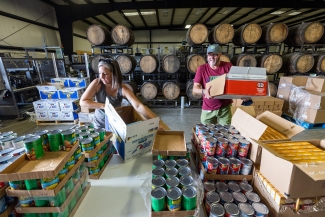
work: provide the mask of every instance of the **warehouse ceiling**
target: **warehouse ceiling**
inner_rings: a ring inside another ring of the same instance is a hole
[[[191,25],[197,23],[203,23],[210,29],[218,24],[225,23],[230,23],[236,28],[246,23],[256,23],[262,26],[276,22],[284,22],[290,27],[305,22],[316,21],[325,22],[325,0],[285,0],[281,1],[261,0],[231,0],[225,1],[209,0],[40,0],[56,8],[57,14],[66,16],[66,18],[72,21],[77,21],[79,20],[88,24],[99,24],[110,29],[117,24],[122,24],[127,26],[134,30],[164,29],[175,30],[184,30],[187,25]]]

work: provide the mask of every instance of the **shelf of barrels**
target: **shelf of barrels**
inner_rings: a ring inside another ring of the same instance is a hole
[[[270,81],[270,95],[275,96],[277,89],[276,85],[280,74],[289,75],[308,75],[312,73],[320,74],[325,73],[325,67],[321,68],[325,57],[325,43],[324,26],[319,22],[307,22],[290,28],[284,23],[272,23],[263,27],[254,23],[248,23],[235,30],[230,24],[218,24],[209,32],[205,24],[196,24],[191,26],[186,33],[186,41],[189,46],[183,46],[173,54],[145,54],[137,53],[133,55],[132,46],[135,40],[134,33],[127,27],[119,24],[114,27],[111,32],[100,25],[91,25],[87,30],[87,38],[91,42],[94,54],[94,48],[100,48],[100,54],[90,57],[90,66],[93,72],[97,72],[98,60],[103,57],[110,57],[115,59],[119,64],[123,77],[123,81],[137,96],[141,96],[146,105],[156,107],[177,107],[183,96],[187,97],[188,107],[201,107],[202,101],[202,96],[193,93],[193,79],[199,66],[206,63],[206,57],[207,39],[210,44],[219,43],[223,49],[222,61],[231,62],[234,66],[261,67],[265,68]]]

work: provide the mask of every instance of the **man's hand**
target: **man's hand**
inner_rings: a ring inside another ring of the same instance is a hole
[[[206,89],[203,89],[203,97],[207,98],[208,99],[212,98],[213,97],[209,95],[211,94],[209,94],[211,86]]]

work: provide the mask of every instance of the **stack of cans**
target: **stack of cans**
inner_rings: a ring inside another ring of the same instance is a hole
[[[251,160],[247,159],[247,155],[250,147],[250,141],[246,140],[233,126],[229,125],[224,125],[224,126],[217,124],[216,125],[212,124],[202,125],[204,124],[196,124],[196,134],[200,142],[196,147],[199,153],[202,163],[208,174],[216,174],[249,175],[251,172],[253,164]]]
[[[168,211],[193,210],[196,208],[197,194],[197,190],[194,184],[194,180],[191,175],[191,171],[188,165],[188,161],[185,159],[180,159],[176,160],[170,159],[164,160],[160,159],[154,161],[152,167],[152,189],[151,194],[152,210],[155,212],[170,210]]]
[[[221,182],[215,182],[204,182],[204,194],[205,206],[206,210],[210,217],[223,216],[267,216],[269,212],[268,208],[264,204],[260,202],[260,198],[257,194],[253,192],[252,186],[245,182],[241,182],[238,184],[233,181],[227,183]]]

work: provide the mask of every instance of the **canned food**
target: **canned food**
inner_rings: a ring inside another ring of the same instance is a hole
[[[225,213],[224,207],[221,204],[217,203],[212,203],[210,207],[210,213],[209,217],[224,217]]]
[[[4,138],[9,137],[13,134],[13,131],[7,131],[9,132],[5,132],[0,135]]]
[[[243,135],[239,134],[235,134],[233,135],[235,139],[239,140],[240,139],[245,139],[245,137]]]
[[[11,152],[10,153],[11,156],[19,156],[25,153],[26,152],[25,148],[20,148],[15,150],[14,150]]]
[[[169,211],[180,211],[181,209],[181,200],[182,192],[179,188],[175,187],[172,187],[167,190],[167,207]]]
[[[260,202],[260,198],[256,193],[252,192],[246,192],[245,195],[247,197],[247,201],[251,206],[253,202],[254,203]]]
[[[215,128],[215,124],[209,123],[204,125],[208,128]]]
[[[205,148],[206,142],[206,140],[213,137],[212,136],[209,132],[208,132],[206,132],[201,135],[201,141],[200,139],[201,146],[202,144]]]
[[[100,158],[104,151],[103,150],[99,150],[98,152],[97,150],[97,156]]]
[[[86,158],[86,162],[97,162],[97,161],[99,157],[97,153],[92,157],[90,158]]]
[[[232,158],[228,161],[230,161],[229,170],[228,169],[228,174],[235,175],[239,175],[239,173],[241,165],[241,161],[235,158]]]
[[[67,175],[68,171],[67,165],[64,165],[63,169],[59,172],[58,176],[60,181],[62,181],[66,175]]]
[[[26,134],[24,137],[26,138],[24,139],[28,139],[34,136],[33,134]]]
[[[18,137],[12,140],[12,144],[15,149],[17,149],[24,148],[24,144],[23,140],[26,139],[28,139],[24,137],[26,136],[22,136]]]
[[[209,156],[213,156],[215,154],[216,150],[216,148],[218,140],[212,137],[210,137],[206,139],[205,144],[205,148],[207,152],[207,153]]]
[[[207,173],[210,174],[216,174],[217,172],[218,167],[219,163],[220,162],[216,159],[212,157],[207,157]]]
[[[167,194],[165,189],[161,187],[158,187],[151,191],[151,200],[152,210],[156,212],[163,211],[165,210],[166,206],[166,196]]]
[[[225,157],[227,152],[228,142],[228,140],[224,138],[219,137],[217,140],[216,153],[215,152],[216,157]]]
[[[190,176],[191,174],[191,169],[188,167],[180,167],[178,170],[179,177],[186,176]]]
[[[2,150],[6,149],[13,148],[12,142],[13,138],[11,137],[5,137],[1,139],[0,142]]]
[[[42,141],[40,137],[41,136],[35,136],[25,140],[24,139],[24,144],[26,152],[26,154],[29,160],[35,160],[40,158],[44,156],[44,150],[42,145]]]
[[[225,203],[224,207],[225,209],[225,217],[234,217],[238,216],[239,217],[240,212],[239,209],[236,204],[232,203]]]
[[[201,127],[205,127],[205,125],[200,123],[198,124],[196,124],[195,131],[196,131],[196,135],[198,135],[199,128]]]
[[[226,153],[227,157],[233,157],[237,156],[238,150],[238,143],[239,143],[236,139],[230,138],[228,140],[227,155]]]
[[[88,129],[88,127],[86,126],[81,126],[77,129],[80,130],[83,132],[86,132]]]
[[[219,161],[217,173],[220,174],[224,174],[222,175],[228,174],[228,173],[230,162],[229,160],[223,157],[219,157],[218,160]]]
[[[167,169],[166,167],[165,174],[166,178],[172,177],[173,176],[177,176],[178,172],[178,170],[176,168],[172,167],[168,167]]]
[[[63,149],[67,151],[70,151],[77,142],[76,137],[75,130],[71,129],[61,132],[61,136],[63,145]]]
[[[304,201],[303,199],[302,205],[300,207],[301,210],[304,210],[308,209],[308,208],[313,206],[314,204],[314,202],[310,199],[305,199]]]
[[[40,136],[42,141],[43,148],[45,152],[48,151],[50,151],[50,148],[49,141],[47,133],[48,133],[48,130],[41,130],[43,131],[39,131],[33,134],[36,136]]]
[[[234,200],[231,194],[231,193],[223,191],[219,193],[220,199],[220,204],[224,204],[223,205],[227,203],[233,203],[233,199]]]
[[[157,176],[164,176],[165,172],[166,171],[162,168],[156,168],[152,170],[152,178],[155,178]]]
[[[88,122],[83,125],[88,127],[88,129],[92,128],[93,129],[94,128],[94,124],[92,122]]]
[[[163,187],[163,189],[166,183],[165,177],[164,179],[162,176],[156,176],[156,177],[152,179],[152,189],[155,189],[157,187]]]
[[[82,131],[78,129],[75,130],[76,138],[77,140],[79,138],[81,133],[82,133]]]
[[[263,204],[261,203],[253,203],[252,206],[255,212],[255,216],[258,217],[267,217],[269,212],[268,208]]]
[[[194,184],[194,180],[192,176],[182,176],[180,179],[180,183],[182,188],[186,187],[187,186],[192,186]]]
[[[166,161],[168,159],[167,156],[159,155],[158,156],[158,160],[161,160]]]
[[[215,185],[214,184],[214,183],[209,182],[205,182],[203,183],[204,191],[204,198],[206,198],[206,194],[211,191],[215,191],[216,189]]]
[[[34,201],[32,197],[18,197],[18,200],[21,207],[31,207],[35,205]]]
[[[97,175],[100,171],[100,170],[98,166],[96,167],[89,167],[89,174],[92,175]]]
[[[242,158],[240,159],[241,163],[241,167],[240,174],[243,175],[249,175],[251,172],[252,167],[253,163],[250,159]]]
[[[228,127],[228,131],[229,133],[234,135],[239,133],[238,130],[234,129],[236,128],[231,128],[229,129]]]
[[[200,146],[199,148],[200,160],[201,158],[202,163],[206,163],[207,157],[207,153],[204,147],[202,146]]]
[[[8,155],[1,157],[0,160],[0,165],[3,165],[9,163],[7,162],[11,162],[12,158],[12,156]]]
[[[240,192],[241,189],[240,188],[238,184],[232,181],[227,184],[229,189],[229,191],[230,193],[235,192]]]
[[[239,138],[238,141],[239,141],[238,146],[238,156],[244,158],[246,158],[247,157],[250,146],[250,142],[247,140],[243,138]]]
[[[250,184],[243,182],[242,181],[239,185],[241,189],[242,193],[246,194],[244,193],[248,192],[252,192],[253,190],[252,186]]]
[[[216,189],[218,193],[223,192],[223,191],[226,192],[228,191],[228,185],[226,183],[222,182],[216,182],[215,187],[216,185]]]
[[[175,176],[171,176],[166,179],[166,184],[167,188],[176,187],[178,187],[180,182],[180,180]]]
[[[174,168],[176,165],[176,161],[174,160],[166,160],[165,163],[166,170],[168,168]]]
[[[239,209],[242,214],[243,217],[253,217],[254,213],[254,209],[253,208],[250,204],[246,203],[239,203],[238,206]]]
[[[84,152],[89,153],[93,151],[94,149],[94,147],[92,145],[92,138],[85,138],[80,141],[83,153]]]
[[[240,203],[245,203],[247,202],[247,198],[246,197],[243,193],[239,192],[233,192],[232,195],[234,199],[234,203],[238,205]]]
[[[38,207],[47,207],[49,205],[49,201],[47,200],[36,200],[34,197],[35,206]]]
[[[98,132],[99,133],[100,141],[104,141],[105,137],[105,128],[99,128],[94,130],[96,131],[94,132]]]
[[[20,180],[16,180],[18,181],[9,181],[9,185],[12,190],[23,190],[25,189],[24,182]]]
[[[178,159],[176,162],[176,164],[178,168],[183,167],[187,167],[189,164],[188,160],[184,159]]]
[[[100,140],[99,133],[95,132],[96,133],[92,133],[88,136],[93,139],[93,143],[92,141],[93,147],[97,147],[100,143]]]
[[[52,178],[43,178],[41,179],[41,183],[42,189],[47,190],[52,190],[58,185],[59,181],[59,179],[57,175],[56,177]]]
[[[0,155],[1,157],[5,156],[9,154],[11,155],[11,152],[15,149],[13,148],[8,148],[10,149],[5,149],[0,151]]]
[[[81,148],[79,145],[77,149],[74,153],[74,157],[76,162],[79,161],[80,158],[82,157]],[[99,154],[100,151],[96,152]]]
[[[205,133],[209,132],[209,129],[205,127],[199,127],[198,132],[197,136],[198,134],[198,138],[201,142],[202,138],[202,135]]]
[[[87,132],[83,132],[79,134],[79,137],[86,138],[91,138],[89,137],[90,133],[89,131],[85,131]]]
[[[195,187],[191,186],[187,186],[182,189],[182,201],[181,199],[182,206],[182,210],[194,210],[196,208],[197,192]]]
[[[75,160],[73,155],[72,155],[66,164],[66,166],[69,172],[75,165]]]
[[[58,129],[57,130],[53,130],[49,132],[48,132],[47,136],[48,134],[49,146],[50,144],[50,149],[52,152],[55,151],[60,151],[60,147],[62,143],[62,139],[61,136],[62,130]]]
[[[228,133],[228,130],[224,128],[218,128],[219,132],[223,134]]]
[[[24,180],[25,186],[26,186],[26,190],[34,190],[39,189],[38,181],[36,179],[32,179],[30,180]]]
[[[205,204],[206,210],[209,214],[211,209],[211,204],[215,203],[219,203],[220,199],[219,195],[217,195],[219,194],[213,191],[211,191],[207,193],[206,196]]]

